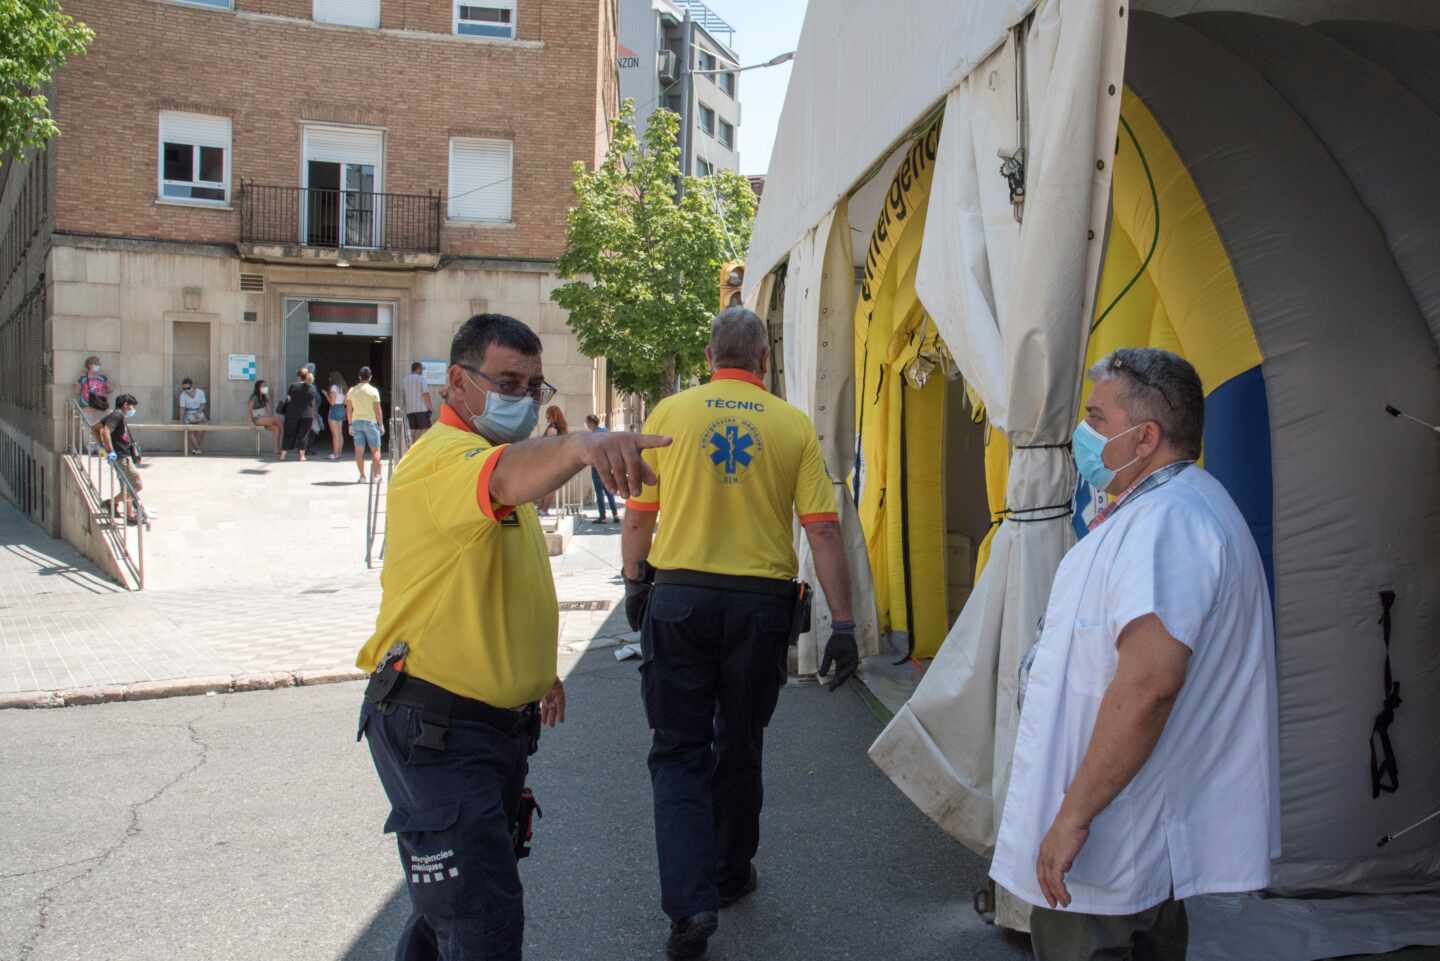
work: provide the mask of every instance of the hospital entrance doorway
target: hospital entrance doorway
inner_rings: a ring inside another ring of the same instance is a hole
[[[333,374],[338,373],[347,389],[358,383],[359,368],[368,366],[372,371],[371,383],[380,392],[383,426],[388,430],[392,400],[393,338],[393,305],[388,303],[286,299],[286,365],[288,378],[293,380],[295,370],[308,363],[314,363],[316,386],[322,396],[322,421],[328,421],[329,390]],[[322,423],[320,446],[325,449],[330,443],[328,423]],[[342,433],[345,450],[353,449],[353,444],[347,429]]]

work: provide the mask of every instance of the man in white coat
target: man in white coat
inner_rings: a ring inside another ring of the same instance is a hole
[[[1269,884],[1271,858],[1279,855],[1278,741],[1273,619],[1264,566],[1244,518],[1222,484],[1198,466],[1205,419],[1201,380],[1188,362],[1166,350],[1122,348],[1088,371],[1094,386],[1072,443],[1078,470],[1105,504],[1057,571],[1039,639],[1022,666],[1022,703],[1011,778],[990,875],[1035,908],[1030,925],[1039,961],[1086,961],[1093,958],[1184,959],[1188,935],[1183,900],[1191,895],[1258,890]]]

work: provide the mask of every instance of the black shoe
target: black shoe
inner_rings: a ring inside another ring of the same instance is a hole
[[[714,912],[704,912],[678,921],[672,921],[670,935],[666,943],[666,956],[674,961],[701,958],[705,953],[709,939],[718,929],[718,915]]]
[[[719,904],[722,909],[727,907],[744,898],[755,891],[758,886],[758,873],[756,867],[751,863],[747,881],[737,890],[732,893],[728,893],[722,890],[719,896]]]

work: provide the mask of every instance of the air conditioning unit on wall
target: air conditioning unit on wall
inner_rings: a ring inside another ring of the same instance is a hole
[[[666,49],[658,52],[657,61],[658,77],[662,83],[672,84],[678,80],[678,57],[674,51]]]

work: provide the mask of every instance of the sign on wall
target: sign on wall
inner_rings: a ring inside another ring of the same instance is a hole
[[[228,379],[234,381],[254,381],[257,377],[257,362],[255,354],[228,354]]]
[[[445,385],[448,368],[448,362],[443,360],[422,360],[424,383],[428,385]]]

